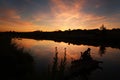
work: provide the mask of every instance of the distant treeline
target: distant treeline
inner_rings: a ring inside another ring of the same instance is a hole
[[[4,33],[8,33],[8,34],[13,36],[16,37],[22,37],[40,39],[48,39],[46,38],[51,39],[78,39],[83,40],[81,39],[86,40],[84,39],[89,40],[99,40],[97,39],[102,40],[116,40],[120,39],[119,34],[120,36],[120,29],[116,29],[108,30],[105,29],[105,30],[94,29],[90,30],[83,30],[77,29],[75,30],[68,30],[62,31],[58,30],[60,31],[46,32],[39,31],[27,32],[13,32],[15,31],[11,32],[13,31],[8,32],[4,32]]]
[[[39,40],[44,40],[42,39],[49,40],[53,40],[59,42],[63,41],[64,42],[75,44],[100,44],[120,46],[120,29],[114,29],[110,30],[106,29],[100,29],[84,30],[77,29],[75,30],[69,30],[71,29],[63,31],[58,30],[60,31],[46,32],[39,31],[29,32],[5,32],[0,34],[8,34],[9,36],[21,38],[29,38]]]

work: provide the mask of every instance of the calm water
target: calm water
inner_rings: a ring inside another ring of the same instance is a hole
[[[71,76],[70,73],[71,61],[75,60],[80,58],[81,54],[80,52],[84,52],[87,48],[91,48],[91,55],[93,59],[99,61],[103,61],[103,63],[100,63],[99,66],[101,68],[94,68],[87,72],[88,71],[83,71],[80,73],[78,73],[78,76],[75,76],[70,79],[71,80],[79,80],[77,79],[84,80],[118,80],[120,79],[120,49],[113,48],[109,47],[100,46],[84,45],[74,45],[62,42],[56,42],[48,40],[43,40],[25,39],[26,38],[20,39],[14,38],[11,43],[16,45],[17,47],[17,49],[23,48],[25,52],[27,52],[33,57],[34,61],[34,66],[35,74],[38,75],[41,79],[46,80],[45,75],[48,75],[48,73],[53,74],[49,72],[53,71],[52,70],[54,64],[55,65],[55,57],[56,53],[55,51],[57,46],[57,49],[58,53],[57,58],[58,63],[57,61],[56,64],[59,66],[57,67],[58,69],[62,61],[63,61],[65,57],[66,57],[65,63],[64,66],[64,73],[61,73],[68,77]],[[65,49],[66,47],[66,51],[65,53]],[[66,52],[66,56],[65,55]],[[56,80],[58,80],[57,78]]]

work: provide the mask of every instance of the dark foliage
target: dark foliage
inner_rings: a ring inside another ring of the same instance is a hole
[[[5,35],[6,34],[0,36],[0,45],[1,43],[0,48],[0,77],[1,75],[0,79],[3,80],[32,80],[33,76],[34,68],[33,63],[34,65],[34,61],[32,57],[33,56],[31,56],[27,53],[22,51],[24,50],[22,49],[17,50],[14,44],[11,44],[11,36],[9,34]]]

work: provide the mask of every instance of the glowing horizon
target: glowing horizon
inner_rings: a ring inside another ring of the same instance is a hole
[[[87,0],[22,0],[18,1],[14,0],[1,0],[0,3],[0,31],[25,31],[23,32],[30,31],[34,31],[38,30],[47,31],[66,30],[71,29],[94,29],[98,28],[103,24],[105,25],[107,29],[116,28],[120,28],[120,1],[118,0],[92,0],[91,2]]]

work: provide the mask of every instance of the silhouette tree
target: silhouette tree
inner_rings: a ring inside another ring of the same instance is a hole
[[[106,28],[103,23],[102,26],[101,25],[100,30],[106,30]]]

